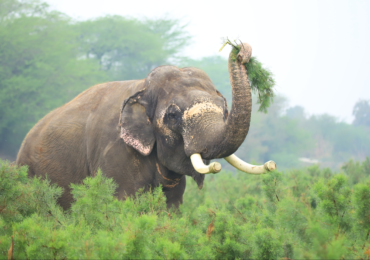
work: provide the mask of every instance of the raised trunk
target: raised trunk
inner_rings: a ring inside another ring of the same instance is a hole
[[[213,154],[212,158],[222,158],[233,154],[240,146],[244,140],[249,130],[251,115],[252,103],[250,83],[249,82],[246,69],[244,64],[250,60],[252,50],[249,44],[244,43],[239,45],[240,49],[239,54],[234,47],[229,56],[228,65],[230,79],[232,90],[232,107],[230,113],[224,126],[224,135],[221,140],[212,152]]]
[[[197,143],[197,140],[201,140],[200,144],[205,143],[207,144],[212,143],[211,147],[206,146],[200,155],[196,148],[192,150],[188,149],[185,141],[185,150],[191,154],[191,161],[195,170],[202,174],[215,173],[221,171],[221,165],[214,163],[205,166],[201,159],[223,158],[236,168],[250,174],[262,174],[276,170],[276,163],[271,161],[259,166],[249,164],[241,160],[233,154],[240,146],[244,140],[249,130],[252,106],[251,89],[245,65],[250,59],[252,51],[250,44],[243,43],[239,45],[240,51],[233,49],[229,56],[229,73],[232,90],[233,101],[231,110],[226,122],[221,122],[219,115],[214,107],[209,104],[209,110],[213,107],[214,113],[209,119],[202,117],[202,128],[209,130],[202,135],[198,133],[196,138],[191,134],[192,143]],[[205,104],[201,104],[197,106],[205,106]],[[183,138],[186,142],[189,138]]]

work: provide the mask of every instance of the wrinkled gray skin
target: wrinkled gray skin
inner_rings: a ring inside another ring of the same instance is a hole
[[[244,43],[236,59],[230,53],[229,70],[233,94],[233,106],[229,114],[225,98],[216,89],[207,75],[201,70],[194,68],[179,68],[172,66],[162,66],[155,69],[143,80],[104,83],[90,88],[65,105],[49,113],[32,128],[24,140],[17,157],[16,164],[29,166],[29,176],[42,175],[47,174],[51,181],[64,188],[64,192],[58,203],[67,210],[73,200],[69,187],[71,183],[81,183],[85,177],[94,175],[100,167],[106,176],[111,177],[118,183],[116,194],[119,200],[136,193],[141,187],[147,189],[161,185],[167,198],[167,207],[178,206],[182,201],[186,183],[185,175],[192,176],[201,189],[205,177],[194,170],[189,157],[194,153],[200,153],[208,164],[210,159],[226,157],[235,152],[244,140],[249,128],[251,109],[251,96],[249,83],[243,63],[248,62],[251,54],[251,47]]]

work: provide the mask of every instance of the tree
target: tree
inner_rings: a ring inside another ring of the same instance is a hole
[[[355,118],[353,122],[353,125],[357,125],[368,126],[370,127],[370,100],[360,100],[358,101],[357,101],[353,109],[353,114]]]
[[[298,119],[300,120],[305,119],[305,112],[303,107],[301,106],[293,106],[295,107],[291,107],[286,110],[286,116],[290,118]]]
[[[82,57],[89,59],[94,59],[98,61],[101,70],[106,71],[110,80],[124,80],[144,78],[150,71],[156,67],[167,63],[176,61],[177,55],[187,42],[189,38],[186,33],[183,26],[181,26],[178,20],[167,19],[149,20],[140,21],[119,16],[107,16],[82,22],[76,25],[79,35]]]
[[[27,132],[43,115],[66,102],[90,85],[103,80],[104,74],[98,70],[98,66],[91,60],[77,59],[78,51],[78,46],[76,41],[77,35],[70,26],[70,19],[61,13],[48,11],[47,6],[34,2],[25,3],[14,1],[6,1],[7,5],[2,1],[2,7],[10,7],[7,12],[3,10],[2,22],[0,26],[0,125],[0,150],[7,150],[7,154],[14,154],[19,146],[21,141]]]
[[[36,0],[0,0],[0,142],[0,152],[14,158],[24,136],[35,123],[50,111],[69,101],[78,94],[92,85],[107,81],[143,78],[155,67],[174,61],[178,58],[178,54],[189,39],[179,21],[168,19],[148,20],[140,21],[133,19],[128,19],[118,16],[108,16],[88,21],[76,22],[64,14],[49,9],[47,4]]]

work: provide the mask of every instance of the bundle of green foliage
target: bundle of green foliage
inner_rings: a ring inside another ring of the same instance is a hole
[[[263,64],[257,60],[256,57],[251,57],[250,61],[245,64],[252,91],[256,93],[258,97],[257,103],[260,105],[258,111],[262,112],[267,113],[267,108],[272,104],[274,96],[273,88],[275,84],[272,73],[261,65]],[[224,48],[224,46],[228,44],[232,46],[232,50],[230,56],[233,61],[237,60],[237,56],[240,51],[241,46],[237,44],[237,42],[233,43],[228,39],[221,48],[220,51]]]
[[[150,192],[145,193],[141,191],[124,201],[118,201],[114,196],[116,184],[99,172],[96,176],[85,179],[83,184],[71,185],[73,195],[76,200],[68,212],[64,212],[56,205],[56,199],[62,190],[49,184],[48,180],[26,179],[26,167],[17,168],[1,160],[0,181],[0,259],[6,259],[12,236],[14,240],[13,255],[14,259],[32,259],[36,258],[65,259],[151,258],[202,259],[208,258],[247,259],[364,259],[370,258],[370,159],[360,163],[349,161],[344,168],[344,172],[336,173],[327,168],[322,169],[317,165],[306,168],[284,172],[275,172],[262,176],[252,176],[239,172],[235,174],[222,172],[216,175],[208,176],[203,189],[199,190],[194,182],[189,182],[184,197],[184,203],[179,210],[167,209],[164,195],[159,187]],[[358,182],[351,181],[355,177]]]

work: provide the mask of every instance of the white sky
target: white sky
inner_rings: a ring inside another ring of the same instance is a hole
[[[138,0],[134,1],[114,0],[46,0],[52,7],[75,18],[82,19],[92,18],[109,14],[116,14],[124,16],[158,18],[166,15],[171,18],[177,18],[190,25],[186,28],[193,37],[192,45],[186,49],[185,54],[193,58],[211,55],[228,56],[228,50],[218,53],[221,43],[221,38],[226,36],[232,39],[238,38],[252,45],[254,55],[275,74],[277,85],[277,92],[286,96],[292,105],[302,105],[309,114],[331,114],[349,123],[353,120],[352,111],[354,104],[360,99],[370,99],[370,75],[368,62],[370,61],[370,0],[308,0],[291,1],[285,0],[238,0],[217,1],[193,0],[182,1],[166,0]]]

